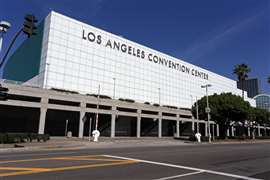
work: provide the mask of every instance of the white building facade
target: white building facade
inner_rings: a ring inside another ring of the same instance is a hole
[[[122,98],[132,99],[138,102],[147,102],[186,108],[190,108],[195,99],[205,96],[205,89],[200,88],[202,85],[209,84],[213,85],[209,89],[209,94],[227,92],[231,92],[237,95],[241,95],[241,90],[237,89],[236,81],[227,78],[212,72],[173,57],[105,31],[70,18],[55,12],[52,12],[45,18],[44,25],[39,73],[27,82],[45,88],[56,88],[70,90],[79,92],[83,94],[97,94],[99,85],[100,85],[100,93],[117,99]],[[255,107],[255,100],[247,98],[245,91],[245,98]]]

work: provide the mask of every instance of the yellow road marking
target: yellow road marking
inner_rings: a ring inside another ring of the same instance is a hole
[[[126,160],[121,162],[106,163],[96,164],[84,165],[76,166],[62,167],[58,168],[54,168],[50,171],[58,171],[73,170],[87,168],[93,168],[97,167],[110,166],[119,165],[130,164],[137,163],[137,161],[130,160]]]
[[[51,169],[43,168],[24,168],[4,167],[0,167],[0,170],[27,170],[25,171],[18,172],[4,173],[0,173],[0,177],[11,176],[21,175],[38,173],[47,172],[65,171],[68,170],[74,170],[88,168],[102,167],[107,166],[111,166],[120,165],[137,163],[137,161],[131,160],[123,160],[120,162],[106,163],[96,164],[84,165],[76,166],[72,166],[56,168],[49,168]]]
[[[79,160],[77,161],[83,160],[88,161],[92,160],[99,161],[106,161],[115,162],[119,162],[124,161],[119,159],[104,158],[83,158],[69,157],[60,157],[58,158],[54,158],[54,160]]]
[[[20,172],[14,172],[4,173],[0,173],[0,177],[11,176],[19,175],[30,174],[35,173],[46,172],[50,171],[50,169],[44,168],[27,168],[11,167],[0,167],[0,170],[15,170]]]
[[[74,158],[72,157],[77,158],[92,157],[105,157],[102,155],[88,155],[86,156],[71,156],[67,157],[69,156],[60,157],[44,158],[38,158],[28,159],[16,160],[12,160],[0,161],[0,164],[8,163],[21,162],[28,162],[35,161],[48,160],[52,160],[56,159],[57,160],[59,158]],[[112,158],[107,158],[110,159]]]
[[[24,171],[38,171],[49,170],[46,168],[32,168],[18,167],[0,167],[0,170],[9,170]]]

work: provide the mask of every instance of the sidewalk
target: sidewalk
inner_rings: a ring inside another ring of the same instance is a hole
[[[133,137],[115,137],[117,138],[103,137],[99,138],[99,142],[97,142],[89,141],[88,137],[85,137],[82,139],[75,137],[71,138],[61,137],[51,137],[50,141],[44,142],[37,142],[35,141],[31,143],[20,143],[16,144],[24,147],[20,147],[14,148],[14,144],[0,144],[0,153],[9,152],[25,151],[29,151],[36,150],[34,151],[49,150],[65,150],[88,149],[114,148],[137,147],[147,147],[170,146],[178,146],[197,145],[201,145],[196,142],[193,142],[181,140],[176,140],[171,137],[165,137],[161,138],[153,137],[143,137],[139,138]],[[210,144],[229,144],[250,143],[270,143],[270,140],[228,140],[217,140],[219,141],[214,141]],[[200,143],[204,145],[209,144],[206,142]]]
[[[14,148],[14,144],[0,144],[0,152],[20,151],[35,150],[55,150],[66,149],[64,150],[73,149],[91,149],[108,148],[112,148],[135,147],[145,147],[166,146],[189,145],[193,143],[186,143],[180,140],[175,140],[171,137],[167,138],[147,137],[138,138],[126,137],[119,137],[115,138],[103,137],[99,138],[99,142],[94,142],[92,137],[90,142],[88,137],[81,139],[75,137],[71,138],[61,137],[51,137],[50,141],[44,142],[37,142],[35,141],[31,143],[17,143],[20,147]]]

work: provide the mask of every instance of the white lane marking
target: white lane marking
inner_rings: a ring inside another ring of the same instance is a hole
[[[209,170],[204,169],[196,168],[185,166],[178,165],[165,163],[152,161],[138,159],[132,158],[123,157],[119,156],[107,155],[103,155],[106,157],[122,159],[127,160],[132,160],[140,162],[152,164],[164,166],[178,168],[182,169],[186,169],[196,171],[204,171],[206,173],[216,174],[219,175],[226,176],[230,177],[243,179],[248,180],[263,180],[261,179],[260,179],[244,176],[221,172]]]
[[[165,177],[157,179],[152,179],[155,180],[165,180],[172,179],[176,178],[181,177],[192,175],[206,172],[204,171],[198,171],[200,172],[195,172],[183,174],[173,176]]]

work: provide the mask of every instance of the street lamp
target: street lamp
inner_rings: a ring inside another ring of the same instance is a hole
[[[11,26],[11,24],[9,22],[5,21],[1,21],[0,24],[0,51],[1,53],[3,38],[4,34],[7,32],[7,28],[8,30]]]
[[[159,94],[159,106],[161,106],[160,102],[161,103],[160,95],[161,96],[160,92],[160,88],[158,88]]]
[[[98,95],[97,100],[98,100],[97,104],[97,108],[96,119],[95,126],[95,130],[98,130],[98,120],[99,116],[98,118],[99,112],[98,114],[99,109],[99,105],[100,101],[99,103],[100,99],[100,85],[99,83],[98,90]]]
[[[199,133],[199,121],[198,108],[198,104],[197,95],[196,98],[196,112],[197,126],[197,133]]]
[[[91,141],[91,130],[92,118],[90,116],[89,121],[89,133],[88,131],[89,135],[88,133],[89,137],[89,141]]]
[[[68,119],[66,120],[65,129],[65,136],[67,136],[68,123]]]
[[[194,124],[195,124],[193,115],[192,117],[192,130],[194,133],[195,129]],[[190,95],[191,99],[191,109],[190,107],[191,111],[192,113],[192,111],[193,97],[194,96]]]
[[[211,111],[209,107],[208,96],[208,87],[210,87],[213,85],[209,84],[205,84],[207,85],[202,85],[201,88],[205,88],[206,90],[206,99],[207,103],[206,101],[207,105],[207,108],[206,106],[205,111],[207,114],[208,128],[208,132],[209,138],[208,137],[209,144],[211,142],[211,138],[210,125],[210,111]]]
[[[114,81],[113,88],[113,99],[115,99],[115,84],[116,78],[114,76],[113,81]]]
[[[46,79],[45,84],[46,82],[45,86],[45,89],[48,89],[48,79],[49,69],[50,63],[46,62],[45,64],[44,73],[44,78],[46,78],[45,81]]]

